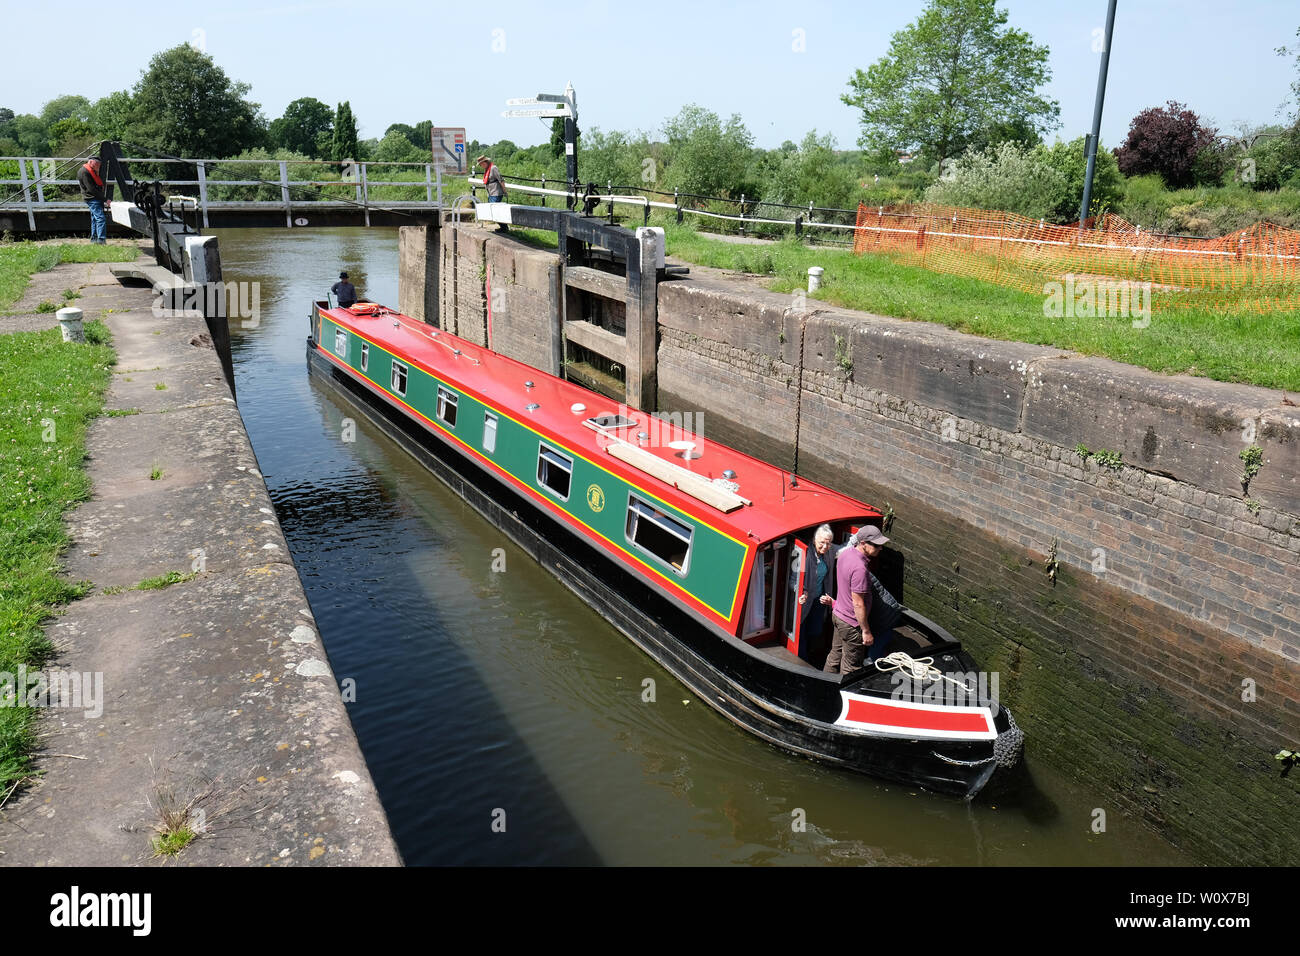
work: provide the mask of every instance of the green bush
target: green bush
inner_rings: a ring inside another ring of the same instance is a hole
[[[1272,191],[1256,191],[1241,184],[1218,187],[1200,187],[1178,190],[1167,190],[1159,176],[1152,174],[1126,180],[1124,196],[1115,210],[1117,214],[1148,231],[1187,235],[1217,236],[1248,228],[1261,221],[1268,221],[1291,229],[1300,229],[1300,189],[1288,187]]]
[[[1046,162],[1036,150],[1011,141],[983,150],[970,150],[945,169],[938,182],[926,189],[924,197],[927,202],[945,205],[1008,211],[1032,218],[1051,218],[1069,188],[1066,177]]]
[[[1256,190],[1276,190],[1286,185],[1300,174],[1300,137],[1276,127],[1265,131],[1255,141],[1251,148],[1236,157],[1235,167],[1232,171],[1236,180]]]
[[[1066,142],[1058,141],[1049,147],[1038,146],[1037,154],[1042,161],[1062,175],[1064,185],[1048,218],[1057,223],[1069,223],[1078,221],[1086,171],[1085,136]],[[1115,206],[1124,194],[1124,181],[1113,153],[1102,145],[1097,152],[1088,216],[1096,216]]]

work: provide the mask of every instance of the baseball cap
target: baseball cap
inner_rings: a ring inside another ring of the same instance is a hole
[[[878,546],[882,546],[888,543],[890,539],[883,535],[877,527],[868,525],[861,528],[851,536],[849,544],[855,547],[865,542]]]

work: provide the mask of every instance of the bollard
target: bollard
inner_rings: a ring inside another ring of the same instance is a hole
[[[83,323],[83,312],[80,308],[68,307],[58,310],[57,315],[62,335],[63,341],[79,343],[85,342]]]
[[[814,266],[808,268],[808,292],[811,293],[815,292],[820,288],[824,271],[823,267]]]

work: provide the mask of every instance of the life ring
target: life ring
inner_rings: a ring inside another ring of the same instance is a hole
[[[379,315],[384,308],[377,303],[365,302],[359,302],[347,308],[355,315]]]

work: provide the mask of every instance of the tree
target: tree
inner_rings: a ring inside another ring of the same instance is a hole
[[[89,110],[89,124],[96,138],[102,140],[133,141],[131,130],[132,115],[134,106],[131,93],[125,89],[107,95],[95,101]]]
[[[399,130],[395,130],[391,129],[375,148],[373,157],[375,161],[384,162],[428,162],[428,156],[412,144],[409,138]]]
[[[411,140],[415,146],[421,150],[427,150],[432,153],[432,120],[425,120],[415,124],[413,133]]]
[[[858,184],[852,168],[839,160],[835,153],[835,139],[828,133],[820,138],[814,129],[806,135],[799,147],[787,150],[786,145],[793,147],[792,143],[783,144],[781,150],[768,157],[775,162],[763,191],[764,198],[774,202],[796,205],[804,205],[811,201],[817,206],[827,208],[851,208],[858,191]]]
[[[554,157],[561,158],[565,156],[565,136],[564,129],[566,121],[564,117],[554,117],[552,120],[549,144],[550,150]],[[575,133],[574,140],[576,149],[581,138],[581,129],[575,124]]]
[[[264,141],[266,131],[259,105],[244,98],[250,90],[249,84],[232,81],[211,57],[186,43],[154,55],[133,91],[130,124],[131,137],[147,147],[188,158],[229,157]]]
[[[30,114],[18,114],[8,125],[4,134],[19,143],[23,154],[30,156],[38,156],[48,151],[48,128],[37,116]]]
[[[273,148],[288,150],[298,154],[320,158],[320,145],[323,139],[328,142],[333,130],[334,112],[324,103],[312,97],[302,97],[288,104],[283,115],[270,124],[269,138]]]
[[[414,145],[415,128],[409,124],[399,123],[393,123],[385,131],[385,137],[396,131],[410,143]]]
[[[1237,155],[1234,172],[1234,179],[1256,190],[1277,190],[1300,174],[1300,154],[1296,141],[1285,127],[1276,125],[1246,130],[1238,141],[1245,151]]]
[[[1007,27],[1007,12],[995,10],[994,0],[932,0],[915,22],[892,36],[888,54],[865,71],[857,70],[849,82],[850,92],[841,96],[844,103],[862,109],[860,146],[878,153],[883,149],[918,152],[929,162],[957,156],[968,146],[1000,141],[1017,131],[1045,132],[1058,127],[1059,105],[1035,92],[1051,78],[1047,47],[1035,45],[1028,33]]]
[[[748,198],[757,198],[758,188],[750,179],[753,154],[753,137],[738,115],[732,115],[724,126],[717,114],[689,103],[674,117],[665,122],[663,132],[667,140],[668,182],[685,192],[708,196],[729,197],[745,194]]]
[[[49,147],[58,156],[76,156],[91,146],[95,140],[92,127],[85,121],[72,115],[56,122],[49,127]]]
[[[1192,186],[1196,181],[1198,155],[1203,151],[1212,148],[1216,141],[1218,131],[1203,126],[1195,113],[1175,101],[1169,101],[1166,108],[1152,107],[1138,113],[1131,122],[1126,142],[1114,151],[1119,169],[1125,176],[1159,174],[1169,189]]]
[[[357,126],[349,101],[344,101],[338,105],[334,118],[332,148],[332,158],[336,161],[341,161],[358,158],[358,135]]]
[[[607,133],[594,126],[590,131],[581,158],[580,172],[584,180],[604,184],[610,181],[617,185],[645,185],[652,188],[657,180],[658,171],[649,152],[645,134],[639,134],[635,141],[626,133],[618,130]],[[559,160],[564,154],[561,140],[561,151],[556,155],[552,144],[548,144],[547,155]],[[644,163],[647,158],[652,159],[649,164]]]
[[[40,116],[41,121],[49,127],[62,120],[72,118],[88,122],[91,103],[86,97],[78,95],[65,95],[54,99],[46,103],[42,108]]]

